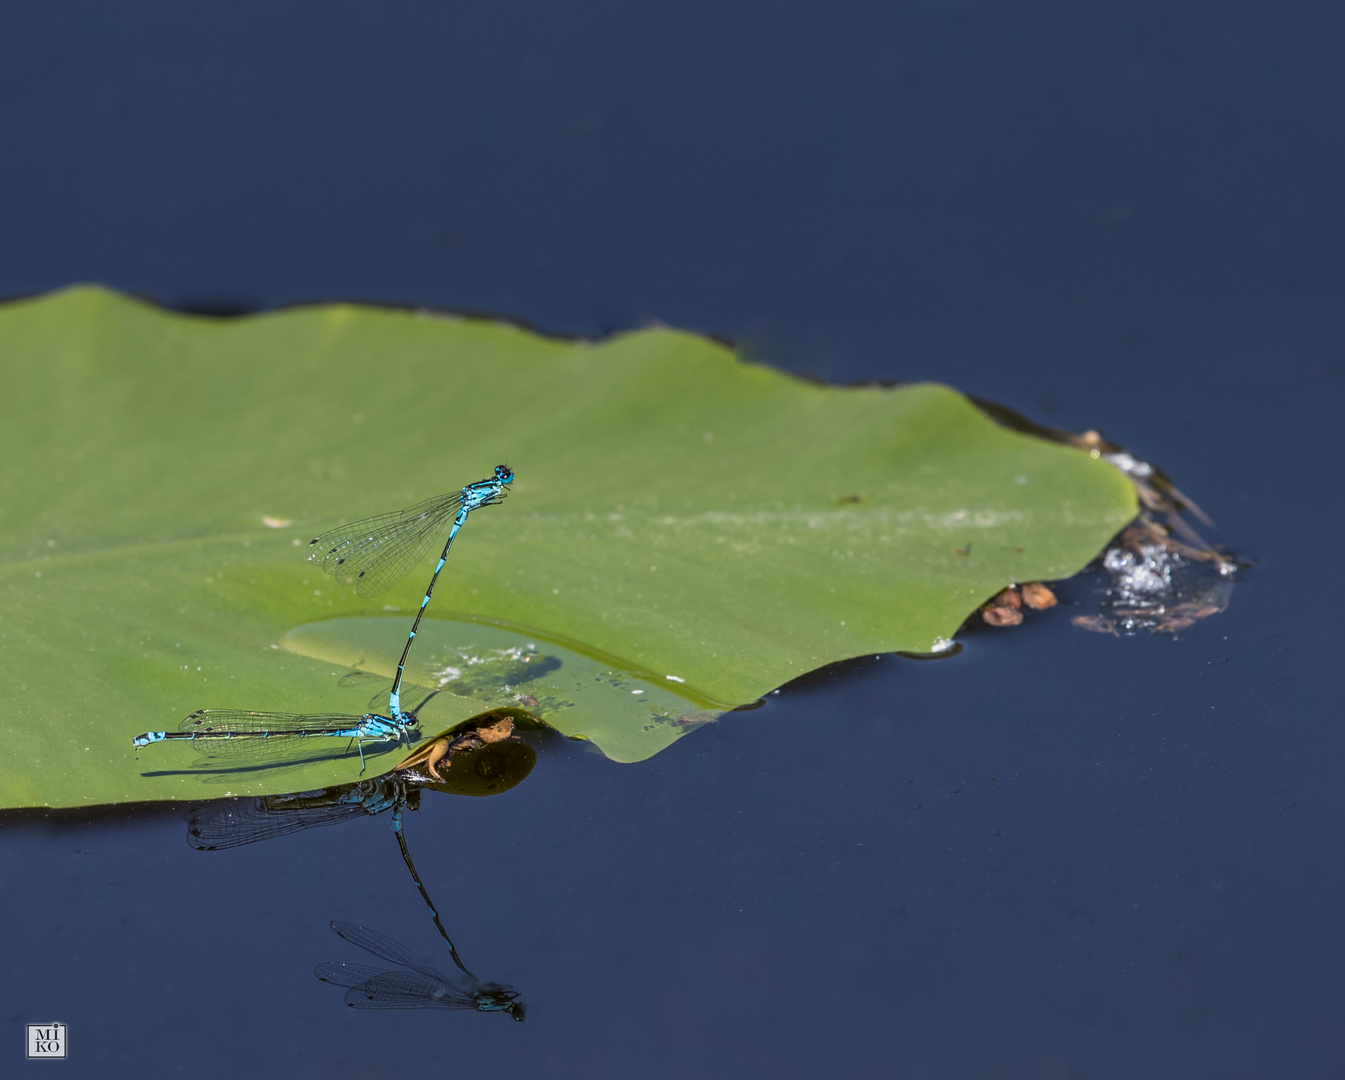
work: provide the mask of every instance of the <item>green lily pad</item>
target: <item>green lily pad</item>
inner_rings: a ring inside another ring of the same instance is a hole
[[[297,629],[323,620],[376,619],[398,651],[431,566],[373,602],[337,585],[302,557],[308,538],[345,520],[392,510],[484,476],[501,461],[518,471],[509,501],[472,514],[436,592],[433,615],[459,612],[558,644],[627,676],[673,686],[719,707],[749,702],[811,668],[862,653],[936,651],[976,606],[1011,581],[1063,578],[1083,567],[1136,511],[1131,485],[1105,462],[997,426],[954,390],[933,384],[845,389],[820,386],[735,359],[729,348],[689,334],[657,328],[594,344],[558,341],[489,321],[334,305],[224,320],[170,314],[101,289],[81,288],[0,307],[0,349],[7,375],[0,408],[0,726],[8,753],[0,784],[3,805],[61,805],[283,791],[349,781],[360,769],[353,755],[205,788],[190,746],[157,744],[135,755],[130,738],[204,707],[361,714],[369,691],[346,678],[348,658]],[[623,759],[647,756],[693,725],[660,725],[641,743],[648,712],[633,704],[630,723],[607,743]],[[370,760],[371,773],[400,759],[392,747]]]
[[[478,620],[426,618],[422,624],[406,671],[414,689],[402,694],[426,731],[440,731],[494,708],[522,708],[565,735],[592,741],[612,760],[630,762],[647,759],[695,726],[715,720],[733,705],[708,698],[683,681],[662,679],[614,657],[593,653],[578,643],[558,641],[511,626]],[[283,635],[282,644],[288,650],[345,668],[384,676],[371,697],[370,706],[383,710],[405,637],[405,620],[386,617],[339,618],[300,626]]]

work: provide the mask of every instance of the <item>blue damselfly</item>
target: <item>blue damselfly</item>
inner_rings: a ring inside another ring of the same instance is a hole
[[[223,759],[236,766],[277,762],[313,747],[311,740],[347,740],[346,753],[352,744],[358,748],[363,773],[365,766],[363,749],[366,742],[406,741],[409,747],[418,722],[413,713],[399,713],[394,719],[371,713],[360,716],[337,714],[298,714],[220,709],[203,709],[192,713],[181,722],[177,731],[150,731],[134,737],[133,744],[137,750],[156,742],[178,740],[189,741],[197,751],[210,758]]]
[[[366,518],[321,534],[310,541],[307,557],[342,584],[354,585],[360,597],[376,597],[394,586],[423,560],[446,521],[453,518],[447,539],[424,595],[398,665],[389,700],[389,710],[393,718],[401,716],[400,691],[407,659],[438,577],[445,564],[454,539],[473,510],[502,502],[515,475],[507,465],[498,465],[493,476],[464,486],[461,490],[421,502],[400,511]]]

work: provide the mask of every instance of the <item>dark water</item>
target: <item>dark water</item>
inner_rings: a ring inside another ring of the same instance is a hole
[[[969,2],[901,5],[651,4],[511,5],[48,5],[0,14],[0,295],[19,295],[92,279],[182,307],[223,311],[340,297],[502,312],[554,331],[594,335],[656,319],[737,339],[759,359],[836,380],[938,378],[1061,427],[1097,427],[1165,468],[1218,519],[1220,534],[1256,561],[1224,614],[1171,638],[1115,639],[1078,632],[1060,611],[1023,630],[974,633],[951,661],[866,660],[811,677],[635,766],[618,766],[565,745],[510,794],[483,800],[430,796],[407,824],[422,872],[476,973],[520,988],[529,1017],[351,1011],[310,973],[318,961],[363,959],[326,927],[331,918],[363,922],[429,953],[434,932],[404,873],[386,818],[218,854],[191,851],[176,811],[86,823],[6,821],[0,832],[2,1074],[87,1076],[1006,1077],[1334,1077],[1342,1072],[1345,756],[1340,690],[1339,423],[1345,367],[1345,155],[1340,136],[1345,12],[1339,5],[997,4]],[[63,1066],[22,1062],[24,1023],[66,1021],[72,1058]]]

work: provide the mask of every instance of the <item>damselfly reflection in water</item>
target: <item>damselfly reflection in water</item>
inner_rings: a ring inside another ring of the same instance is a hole
[[[428,743],[392,772],[376,778],[316,790],[267,796],[218,799],[196,805],[189,814],[188,843],[202,851],[232,848],[305,830],[374,816],[401,805],[417,810],[421,789],[428,788],[463,795],[490,795],[507,790],[526,778],[535,763],[537,753],[514,733],[523,713],[497,710],[459,726],[447,735]]]
[[[195,807],[189,814],[188,843],[199,850],[223,850],[323,826],[339,824],[392,811],[392,826],[406,867],[457,967],[469,975],[414,864],[404,833],[404,811],[418,809],[422,790],[427,789],[465,795],[491,795],[507,790],[526,778],[535,763],[536,751],[517,737],[515,727],[527,714],[498,710],[458,726],[450,733],[425,745],[390,774],[352,784],[290,794],[218,800]]]
[[[347,988],[345,1003],[353,1008],[374,1009],[403,1009],[426,1008],[509,1013],[516,1022],[524,1020],[524,1006],[513,987],[492,983],[483,983],[464,969],[451,976],[389,937],[357,924],[333,921],[330,925],[339,936],[380,958],[401,966],[391,970],[360,964],[327,961],[314,967],[314,974],[319,980]]]

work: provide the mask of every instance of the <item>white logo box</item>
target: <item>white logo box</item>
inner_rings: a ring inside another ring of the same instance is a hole
[[[32,1059],[60,1060],[67,1058],[67,1029],[65,1024],[53,1022],[45,1024],[27,1024],[27,1058]]]

